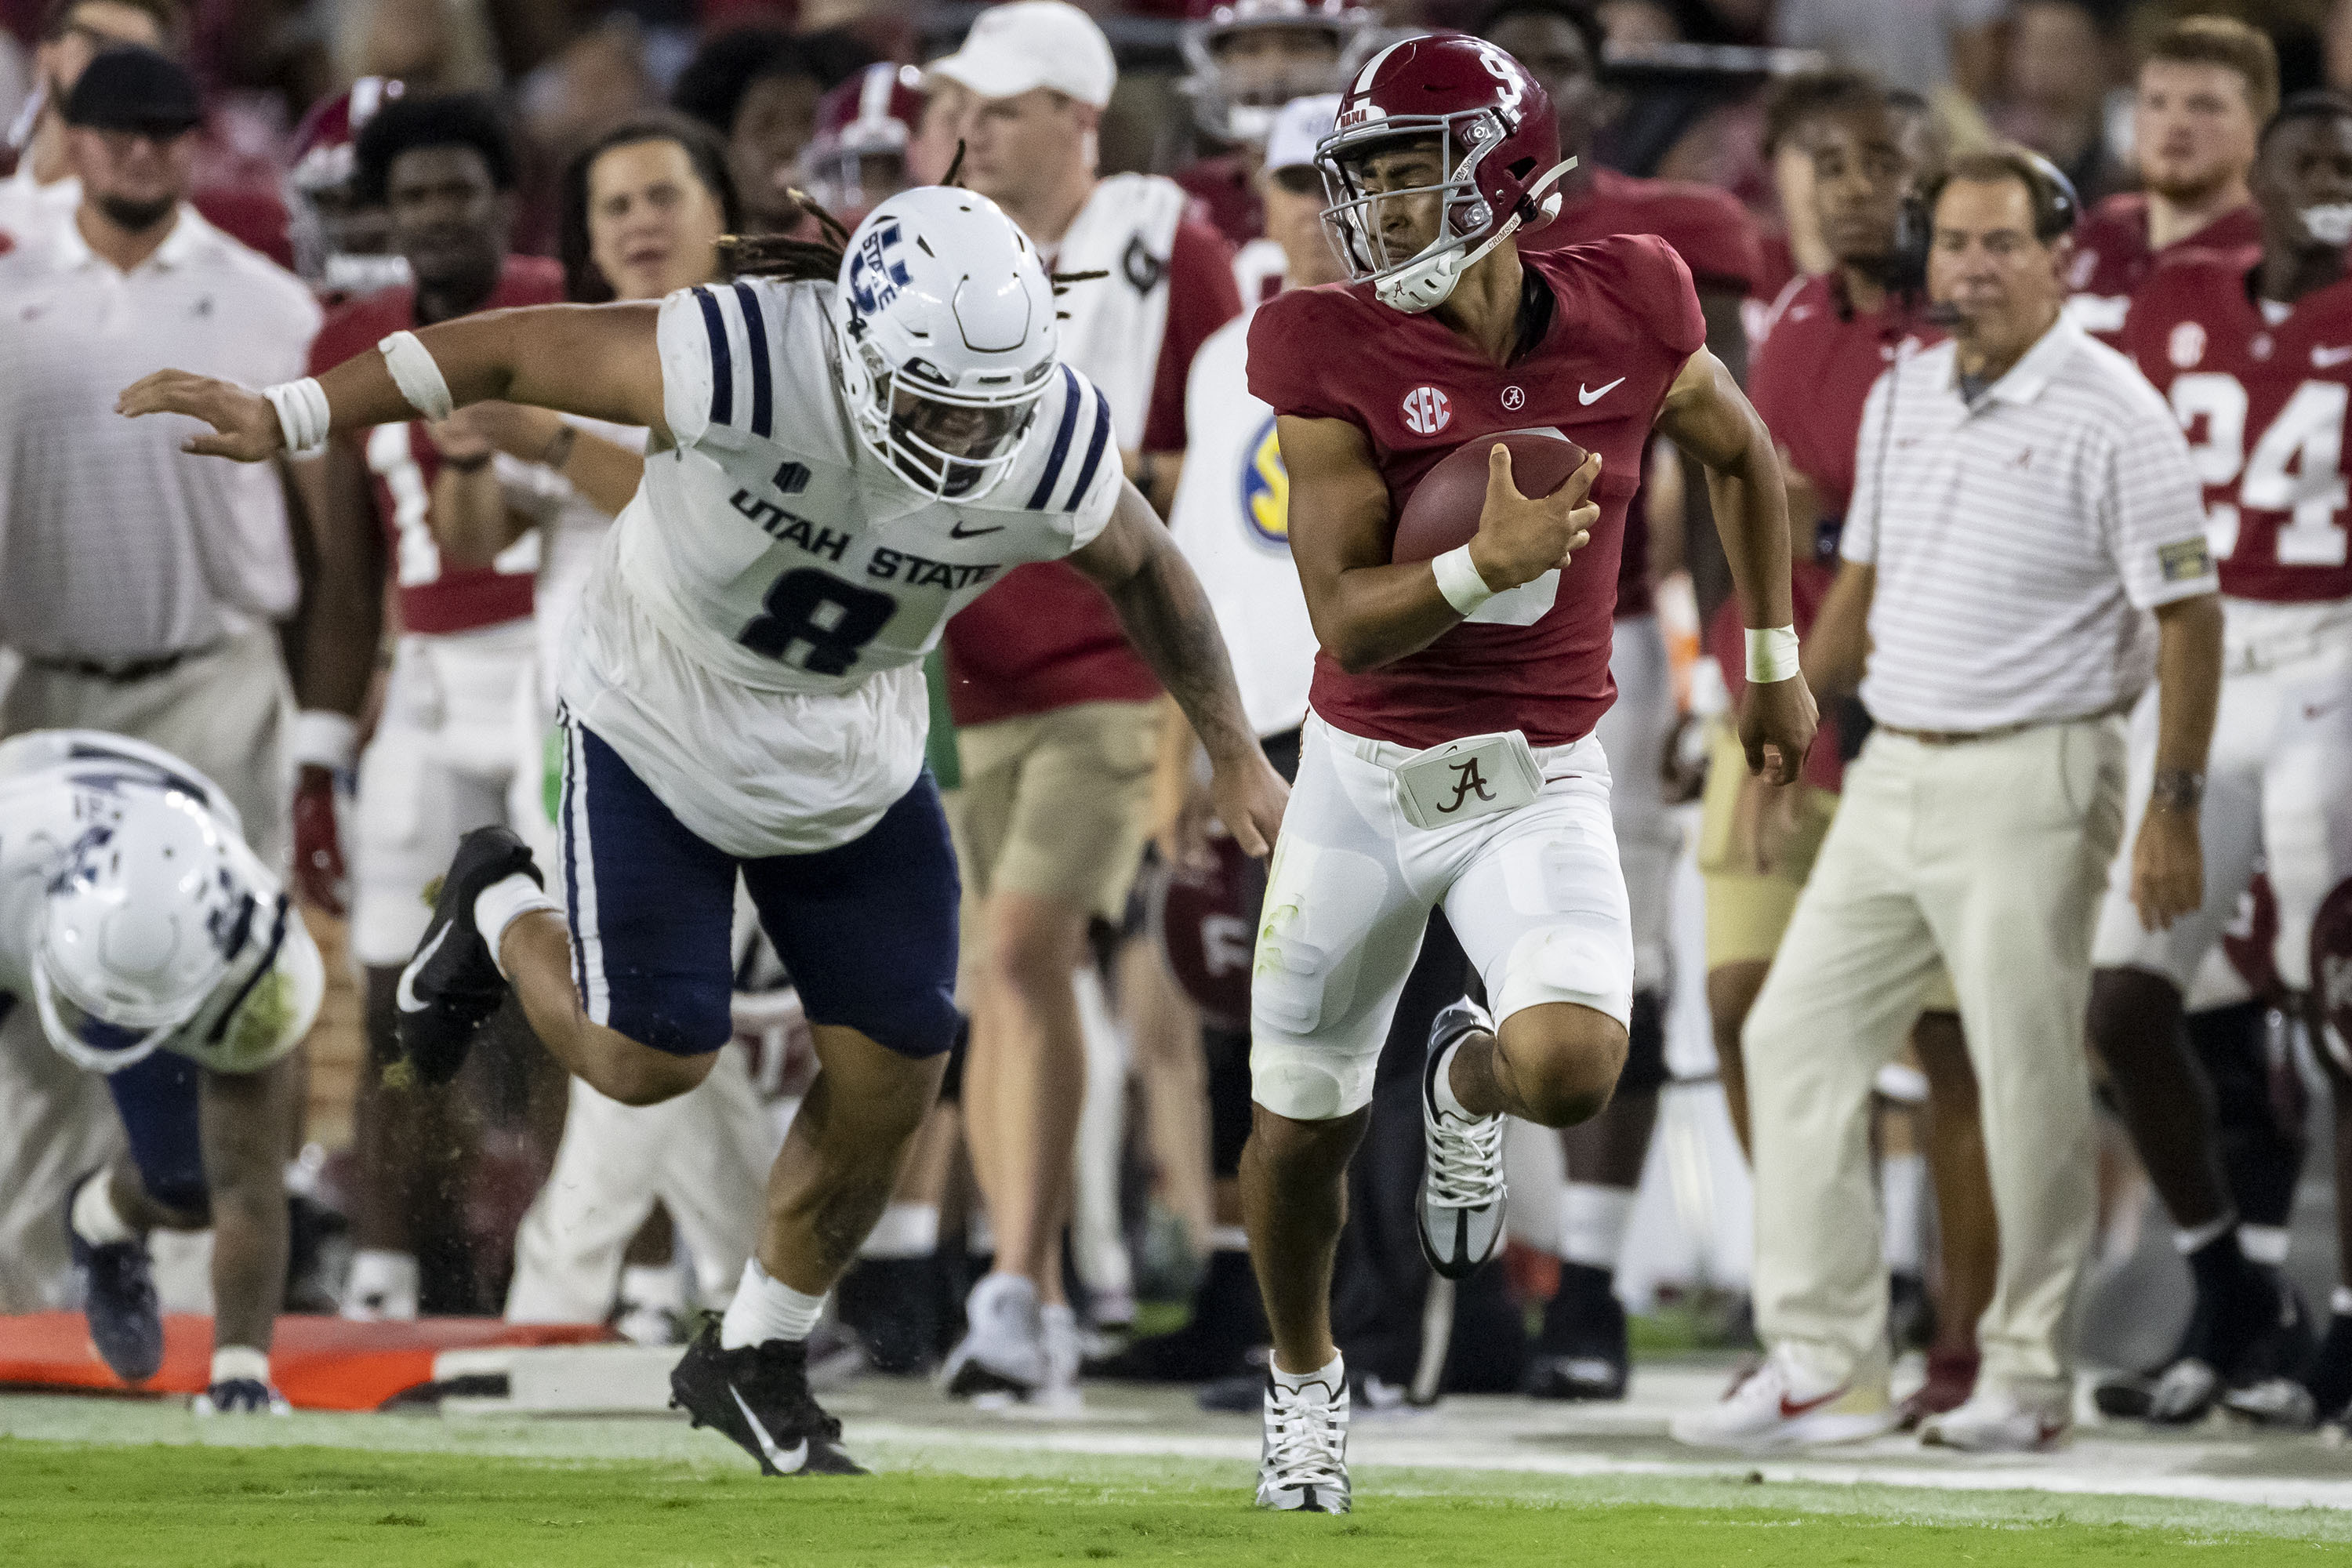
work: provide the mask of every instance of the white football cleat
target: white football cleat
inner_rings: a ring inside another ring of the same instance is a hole
[[[1420,1193],[1418,1234],[1425,1258],[1438,1274],[1452,1280],[1468,1277],[1492,1255],[1503,1235],[1507,1195],[1503,1154],[1504,1116],[1467,1119],[1439,1109],[1435,1075],[1445,1068],[1451,1048],[1470,1032],[1493,1032],[1494,1023],[1485,1008],[1465,998],[1442,1010],[1432,1026],[1421,1087],[1426,1154]]]
[[[1022,1276],[991,1273],[974,1286],[967,1300],[968,1331],[941,1368],[940,1382],[950,1395],[963,1397],[986,1394],[1010,1394],[1025,1400],[1047,1382],[1047,1365],[1042,1313],[1034,1284]]]
[[[1805,1378],[1777,1351],[1711,1407],[1674,1416],[1668,1429],[1676,1441],[1700,1447],[1758,1450],[1865,1440],[1895,1429],[1900,1414],[1891,1400],[1884,1374],[1825,1387]]]
[[[1968,1401],[1952,1411],[1928,1417],[1919,1428],[1922,1446],[1947,1447],[1972,1453],[2027,1453],[2050,1451],[2065,1446],[2071,1434],[2072,1419],[2068,1393],[2062,1385],[2041,1396],[2021,1396],[2014,1388],[1982,1379]]]
[[[1265,1386],[1261,1467],[1255,1499],[1257,1507],[1276,1510],[1339,1513],[1349,1512],[1351,1500],[1346,1458],[1349,1396],[1343,1364],[1336,1355],[1328,1367],[1295,1391],[1283,1388],[1269,1370]]]

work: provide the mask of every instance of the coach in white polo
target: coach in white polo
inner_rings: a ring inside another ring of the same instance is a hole
[[[0,737],[34,728],[88,727],[134,735],[186,758],[228,793],[266,864],[284,866],[291,784],[283,748],[291,700],[271,622],[292,611],[299,585],[278,472],[184,455],[191,420],[131,421],[113,412],[118,390],[163,364],[184,364],[252,386],[299,376],[320,311],[295,278],[212,226],[187,202],[202,103],[186,70],[154,50],[117,47],[97,56],[62,106],[69,156],[82,184],[79,206],[23,234],[0,267],[0,642],[26,662],[0,705]]]
[[[1977,1450],[2033,1450],[2064,1436],[2070,1402],[2063,1334],[2094,1226],[2094,1127],[2084,1038],[2092,929],[2124,823],[2124,713],[2153,677],[2161,685],[2158,786],[2131,858],[2115,864],[2151,925],[2196,909],[2201,882],[2195,810],[2221,675],[2221,620],[2191,458],[2176,419],[2128,361],[2061,318],[2072,196],[2032,155],[1999,149],[1957,159],[1930,192],[1929,292],[1953,321],[1951,341],[1892,365],[1871,392],[1858,441],[1857,485],[1842,536],[1844,563],[1805,662],[1817,685],[1837,688],[1868,658],[1859,693],[1876,723],[1744,1035],[1755,1135],[1758,1329],[1771,1351],[1764,1370],[1716,1407],[1675,1424],[1685,1440],[1738,1447],[1856,1437],[1888,1429],[1886,1292],[1866,1141],[1872,1077],[1904,1040],[1939,961],[1950,971],[1978,1078],[2001,1248],[1995,1296],[1978,1326],[1983,1367],[1972,1399],[1922,1429],[1926,1441]]]

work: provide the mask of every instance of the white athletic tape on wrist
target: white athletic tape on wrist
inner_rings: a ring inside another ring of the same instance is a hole
[[[386,336],[378,345],[393,379],[412,407],[423,417],[435,421],[446,419],[454,412],[454,400],[435,358],[414,332],[404,331]]]
[[[356,761],[357,722],[350,716],[327,710],[303,710],[299,714],[294,727],[292,750],[298,765],[314,765],[338,772],[350,768]]]
[[[1495,596],[1495,591],[1486,584],[1472,559],[1467,543],[1434,557],[1431,563],[1441,595],[1459,613],[1467,617]]]
[[[277,414],[285,445],[289,454],[304,455],[323,447],[329,435],[330,409],[323,390],[316,378],[305,377],[295,382],[277,384],[264,389],[263,394]]]
[[[226,1346],[215,1350],[211,1357],[210,1383],[215,1384],[241,1380],[268,1384],[269,1380],[268,1358],[266,1352],[250,1347]]]
[[[1793,625],[1778,628],[1747,629],[1747,679],[1750,683],[1768,684],[1786,679],[1800,674],[1799,638]]]

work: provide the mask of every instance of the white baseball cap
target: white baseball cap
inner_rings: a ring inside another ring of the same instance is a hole
[[[956,52],[930,63],[929,73],[947,78],[988,99],[1010,98],[1042,86],[1101,109],[1108,103],[1118,75],[1111,47],[1096,21],[1066,0],[1016,0],[982,10]]]
[[[1318,143],[1332,131],[1340,100],[1339,94],[1320,94],[1289,100],[1276,114],[1265,145],[1264,166],[1269,172],[1292,167],[1315,165]]]

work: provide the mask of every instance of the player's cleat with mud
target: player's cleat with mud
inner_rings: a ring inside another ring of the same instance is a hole
[[[693,1426],[713,1428],[744,1449],[766,1476],[820,1475],[856,1476],[868,1473],[840,1448],[841,1425],[819,1405],[809,1385],[806,1343],[775,1340],[731,1350],[720,1348],[719,1321],[708,1321],[671,1374],[672,1407],[686,1410]]]
[[[466,833],[446,875],[427,893],[435,904],[433,918],[416,951],[400,974],[395,994],[397,1036],[403,1057],[391,1071],[428,1086],[447,1082],[460,1068],[476,1034],[504,1000],[509,987],[474,920],[474,907],[481,891],[519,872],[543,885],[543,879],[523,841],[505,826],[488,826]]]

